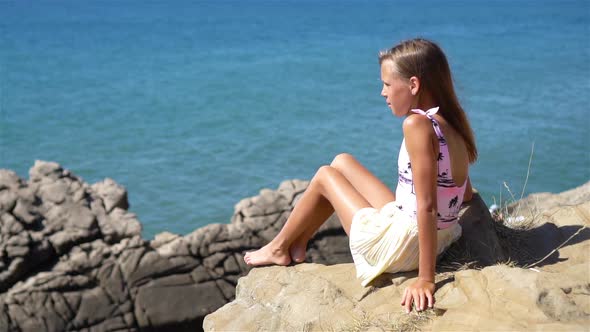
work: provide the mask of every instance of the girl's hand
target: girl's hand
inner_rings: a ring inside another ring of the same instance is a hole
[[[406,288],[402,297],[401,306],[405,305],[406,309],[406,314],[410,312],[412,308],[412,302],[414,301],[417,311],[421,311],[425,309],[427,304],[429,308],[432,308],[434,303],[434,299],[433,295],[435,290],[435,286],[434,282],[419,279]]]

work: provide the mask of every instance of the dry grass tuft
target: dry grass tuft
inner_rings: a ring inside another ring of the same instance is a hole
[[[338,329],[338,331],[351,332],[358,332],[367,331],[370,327],[374,326],[373,323],[374,323],[372,318],[370,314],[364,311],[360,317],[353,316],[353,323],[351,324]]]
[[[503,182],[504,187],[509,195],[509,199],[503,200],[501,190],[500,195],[499,207],[496,211],[492,212],[492,216],[495,221],[494,226],[500,245],[509,258],[507,262],[499,262],[498,265],[506,265],[512,267],[522,267],[526,264],[531,262],[535,257],[534,253],[528,248],[527,243],[530,239],[530,231],[539,225],[540,216],[540,212],[537,208],[538,204],[526,204],[522,202],[530,173],[531,165],[534,152],[534,143],[533,141],[525,181],[519,198],[517,199],[507,182]],[[495,196],[494,203],[496,203]]]
[[[408,314],[404,313],[394,314],[389,313],[386,317],[377,318],[368,313],[364,312],[359,318],[353,318],[354,322],[351,324],[337,329],[331,328],[327,330],[332,331],[357,332],[370,331],[395,331],[414,332],[421,331],[421,327],[437,316],[437,309],[428,309],[421,312],[417,312],[414,305],[412,312]]]
[[[500,265],[510,267],[520,267],[518,263],[519,262],[517,262],[513,260],[509,257],[507,261],[503,262],[499,262],[494,265]]]
[[[390,323],[386,326],[382,326],[388,331],[395,331],[414,332],[421,331],[421,327],[437,316],[435,309],[428,309],[424,311],[420,312],[416,311],[414,306],[412,313],[397,315],[392,318],[390,317],[386,320]]]
[[[372,325],[371,320],[369,316],[369,314],[365,313],[364,312],[360,319],[354,318],[354,322],[350,329],[344,331],[349,332],[358,332],[363,331]]]
[[[536,218],[539,214],[535,207],[537,205],[522,204],[522,200],[524,196],[530,173],[531,165],[534,152],[534,141],[532,145],[524,184],[519,198],[517,199],[508,184],[504,180],[503,184],[508,193],[510,198],[506,200],[502,200],[502,191],[500,191],[498,203],[494,196],[494,205],[499,204],[499,209],[491,215],[496,221],[513,229],[526,230],[534,227]],[[524,214],[523,209],[527,209],[528,211],[527,215],[521,215]]]

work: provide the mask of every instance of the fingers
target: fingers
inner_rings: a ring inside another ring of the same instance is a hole
[[[408,292],[408,288],[407,287],[404,291],[404,292],[401,298],[402,299],[400,304],[403,306],[404,305],[406,301],[406,297]]]
[[[431,308],[433,307],[433,296],[428,292],[415,290],[410,292],[409,291],[405,292],[402,298],[402,305],[405,305],[406,313],[411,312],[412,308],[412,302],[415,306],[417,311],[422,311],[426,309],[426,307]]]
[[[418,300],[417,303],[416,307],[418,311],[420,311],[424,310],[425,296],[423,291],[421,290],[420,289],[417,295]]]
[[[406,313],[409,313],[411,311],[413,299],[413,295],[412,292],[408,291],[405,298],[404,303],[405,301],[405,309]]]
[[[417,312],[421,310],[421,304],[424,301],[420,299],[424,297],[422,293],[422,297],[419,291],[414,289],[415,290],[410,290],[406,289],[402,298],[402,305],[405,305],[405,309],[406,313],[410,313],[412,309],[412,304],[414,304],[416,308]]]
[[[422,311],[428,308],[433,308],[434,298],[432,292],[427,289],[416,289],[406,288],[402,296],[401,303],[402,306],[405,306],[406,313],[411,312],[412,308],[412,304],[414,304],[417,311]]]
[[[429,292],[426,293],[426,294],[428,301],[428,306],[429,308],[433,308],[434,300],[433,295]]]

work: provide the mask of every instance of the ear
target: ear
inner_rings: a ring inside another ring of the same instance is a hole
[[[410,91],[412,95],[417,95],[420,89],[420,80],[416,76],[412,76],[409,80],[409,85]]]

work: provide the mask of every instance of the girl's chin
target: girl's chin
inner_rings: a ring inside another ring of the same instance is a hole
[[[396,111],[392,106],[391,104],[387,104],[388,108],[390,108],[391,111],[394,116],[399,117],[401,117],[399,118],[406,116],[409,111],[402,114],[401,115],[400,111]]]
[[[393,115],[400,118],[406,116],[411,113],[409,109],[405,110],[397,110],[390,106],[390,108],[392,112]]]

